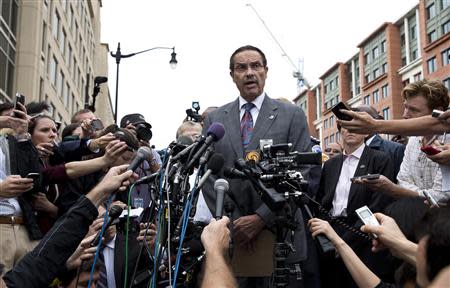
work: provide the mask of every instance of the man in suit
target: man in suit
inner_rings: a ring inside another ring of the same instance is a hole
[[[365,144],[371,148],[377,150],[382,151],[389,155],[393,162],[394,168],[394,177],[396,177],[400,169],[401,163],[402,163],[405,149],[405,145],[398,143],[393,141],[385,140],[376,133],[371,133],[366,139]],[[362,112],[367,112],[371,117],[375,119],[384,120],[384,118],[372,107],[368,105],[362,105],[352,110]]]
[[[370,189],[365,185],[361,185],[356,183],[352,183],[351,178],[371,174],[378,174],[385,175],[388,179],[393,179],[393,168],[388,155],[383,152],[374,150],[366,146],[364,142],[366,135],[356,134],[350,132],[346,129],[338,126],[340,133],[341,131],[344,152],[326,161],[323,167],[322,174],[317,200],[319,200],[325,209],[330,211],[331,216],[348,225],[352,226],[358,230],[362,223],[354,211],[366,204],[374,213],[382,211],[384,207],[391,202],[390,197],[383,193]],[[356,235],[338,223],[332,222],[333,227],[338,233],[366,263],[370,267],[376,269],[380,259],[375,259],[374,255],[370,253],[370,241]],[[325,287],[356,287],[341,261],[338,260],[329,267],[334,259],[329,259],[323,262],[327,267],[321,271],[332,272],[332,274],[321,278],[324,282]]]
[[[235,50],[230,59],[230,74],[240,93],[238,99],[219,108],[209,114],[205,120],[204,133],[213,122],[221,122],[225,128],[225,136],[215,144],[215,151],[224,155],[225,159],[224,167],[233,167],[235,160],[245,157],[248,152],[260,149],[260,140],[271,140],[273,144],[292,143],[294,150],[302,152],[310,150],[310,139],[305,116],[302,110],[294,105],[269,98],[264,91],[265,82],[268,70],[266,57],[260,49],[252,46],[244,46]],[[274,214],[263,202],[248,180],[227,179],[230,183],[230,190],[233,200],[227,195],[225,201],[230,201],[234,204],[233,219],[234,230],[233,235],[235,246],[251,248],[260,234],[265,228],[272,227],[274,223]],[[299,225],[295,235],[296,252],[290,254],[291,263],[296,263],[306,258],[305,232],[303,225]],[[205,200],[213,215],[215,214],[215,195],[213,187],[215,178],[211,176],[203,188]],[[258,278],[238,278],[240,287],[264,287],[267,282],[268,277]],[[270,257],[267,261],[272,262],[272,250],[267,248]],[[298,218],[302,224],[301,213],[297,213]],[[292,285],[299,286],[292,281]]]

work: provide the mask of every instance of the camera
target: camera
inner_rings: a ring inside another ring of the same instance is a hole
[[[122,118],[120,122],[120,126],[121,128],[125,128],[130,124],[131,124],[135,127],[137,135],[138,140],[143,140],[147,142],[149,142],[152,137],[152,132],[151,130],[152,126],[147,122],[145,120],[144,116],[138,113],[133,113],[135,114],[130,114],[126,115]]]
[[[197,112],[200,110],[200,105],[198,101],[193,101],[192,104],[192,108],[190,108],[186,110],[187,118],[188,121],[199,122],[203,121],[202,120],[202,116]]]

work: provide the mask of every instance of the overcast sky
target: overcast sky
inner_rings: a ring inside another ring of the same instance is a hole
[[[319,77],[337,62],[345,62],[358,52],[357,45],[384,22],[395,22],[417,4],[420,0],[379,0],[375,1],[363,0],[264,0],[260,1],[226,0],[218,1],[208,0],[178,0],[166,1],[144,0],[109,0],[104,2],[101,11],[102,32],[101,41],[109,44],[110,51],[116,51],[117,43],[121,42],[122,53],[127,54],[158,46],[176,46],[178,65],[174,71],[169,66],[171,50],[155,50],[122,60],[120,65],[119,86],[119,120],[124,114],[141,113],[153,127],[153,138],[151,142],[159,148],[167,146],[175,137],[175,132],[185,115],[185,110],[191,107],[192,101],[200,101],[201,111],[210,106],[219,106],[234,100],[239,93],[229,75],[229,57],[236,48],[248,44],[259,47],[266,54],[269,70],[265,90],[270,97],[285,97],[291,100],[297,96],[296,80],[292,75],[294,69],[248,3],[252,5],[296,65],[303,58],[303,75],[313,86],[319,83]],[[109,57],[109,85],[113,106],[115,97],[116,66],[114,58]]]

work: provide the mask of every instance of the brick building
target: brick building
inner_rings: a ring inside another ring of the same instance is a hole
[[[383,23],[357,45],[359,52],[344,63],[338,62],[327,70],[320,78],[320,83],[311,89],[302,91],[293,101],[305,110],[308,119],[310,134],[320,138],[324,147],[329,143],[340,141],[340,135],[337,130],[335,115],[331,112],[331,108],[340,101],[346,102],[349,107],[356,107],[362,104],[373,106],[385,119],[401,118],[403,111],[403,100],[401,96],[401,90],[408,83],[425,78],[442,80],[450,90],[450,0],[420,0],[418,4],[410,10],[394,23],[389,22]]]

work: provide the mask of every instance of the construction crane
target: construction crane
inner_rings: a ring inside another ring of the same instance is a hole
[[[251,8],[255,14],[261,22],[271,37],[278,46],[282,53],[282,57],[286,57],[287,61],[291,64],[294,69],[293,73],[293,77],[297,79],[297,85],[298,91],[300,91],[304,88],[308,88],[310,87],[309,83],[303,75],[302,70],[303,72],[303,59],[299,60],[299,64],[298,66],[294,64],[294,63],[290,57],[286,52],[280,43],[275,36],[271,31],[265,22],[259,14],[251,3],[247,3],[246,6]]]

